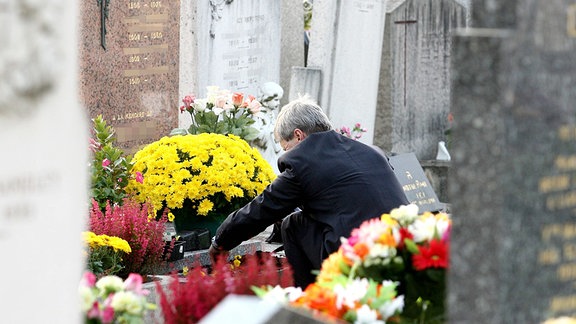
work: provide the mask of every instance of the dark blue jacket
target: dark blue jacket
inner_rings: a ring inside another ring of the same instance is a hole
[[[318,234],[324,236],[324,247],[329,254],[336,251],[340,245],[340,237],[348,237],[353,229],[359,226],[363,221],[380,216],[401,205],[405,205],[409,203],[386,157],[367,145],[348,138],[334,131],[309,134],[303,141],[280,157],[278,163],[281,174],[258,196],[245,206],[229,215],[217,231],[215,240],[217,244],[227,250],[234,248],[243,241],[251,238],[294,211],[296,207],[301,208],[306,215],[325,225],[323,232]]]

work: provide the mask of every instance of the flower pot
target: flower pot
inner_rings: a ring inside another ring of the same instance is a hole
[[[167,261],[176,261],[184,258],[184,247],[186,242],[182,241],[175,241],[174,246],[171,252],[169,251],[171,242],[166,242],[165,244],[164,251],[164,255],[168,254]]]
[[[205,216],[193,215],[188,215],[182,210],[174,210],[173,213],[175,215],[174,224],[177,233],[187,231],[207,229],[210,233],[209,232],[210,237],[214,236],[218,228],[222,223],[226,219],[227,215],[209,215]]]

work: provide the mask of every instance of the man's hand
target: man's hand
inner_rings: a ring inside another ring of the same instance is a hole
[[[213,242],[210,246],[208,251],[213,268],[218,260],[218,259],[223,258],[227,258],[228,254],[228,251],[224,250],[223,249],[219,247]]]

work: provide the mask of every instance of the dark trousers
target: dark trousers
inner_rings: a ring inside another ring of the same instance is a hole
[[[304,289],[310,284],[315,282],[316,275],[311,272],[314,270],[319,270],[324,256],[328,256],[324,250],[323,225],[304,215],[302,211],[297,211],[284,218],[281,229],[284,248],[287,259],[293,269],[295,286]]]

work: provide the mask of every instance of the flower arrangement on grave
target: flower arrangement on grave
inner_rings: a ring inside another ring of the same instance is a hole
[[[81,281],[79,287],[79,293],[81,300],[81,309],[84,315],[84,322],[92,324],[125,323],[144,323],[144,318],[147,311],[156,309],[156,304],[148,303],[146,297],[150,292],[142,288],[143,278],[138,274],[130,274],[124,282],[120,277],[111,275],[103,277],[99,279],[91,272],[86,272]]]
[[[191,115],[192,122],[190,126],[187,130],[179,129],[172,130],[172,134],[200,134],[204,133],[231,134],[238,136],[246,141],[250,141],[256,139],[260,131],[251,125],[255,123],[254,115],[260,111],[261,104],[253,95],[246,95],[240,92],[233,92],[214,86],[209,86],[208,89],[207,97],[199,99],[192,95],[185,96],[182,101],[184,105],[180,107],[181,114],[187,112]]]
[[[344,126],[338,129],[339,133],[349,138],[351,138],[357,140],[361,138],[363,134],[363,133],[367,132],[367,129],[362,127],[360,123],[356,123],[352,129],[350,127]]]
[[[105,235],[106,234],[98,235],[90,231],[86,231],[82,233],[83,240],[87,248],[87,269],[99,277],[110,275],[115,275],[121,271],[124,267],[123,262],[123,256],[132,252],[128,242],[118,237]]]
[[[197,265],[188,270],[184,281],[177,275],[173,273],[167,286],[162,286],[158,281],[156,285],[161,309],[165,324],[197,323],[229,294],[242,295],[254,295],[253,286],[276,286],[282,288],[293,286],[292,271],[285,258],[278,258],[272,253],[261,252],[242,256],[235,256],[230,262],[223,257],[217,259],[212,269],[207,269]]]
[[[174,223],[177,231],[194,228],[208,228],[213,236],[216,229],[228,214],[241,207],[250,201],[266,188],[276,176],[271,167],[255,148],[250,147],[248,143],[237,136],[211,133],[204,133],[196,135],[177,135],[163,138],[144,147],[133,156],[133,171],[141,172],[145,180],[141,183],[133,179],[126,188],[139,202],[149,202],[158,213],[166,208],[175,216]]]
[[[107,204],[104,213],[100,208],[96,201],[92,199],[92,205],[90,209],[89,230],[98,235],[105,235],[118,237],[128,242],[131,249],[130,253],[123,256],[123,269],[116,274],[124,278],[130,273],[138,273],[142,275],[154,274],[165,259],[164,250],[166,244],[164,240],[164,235],[167,219],[166,213],[157,218],[154,210],[150,204],[144,203],[140,203],[132,199],[128,198],[124,200],[122,205],[115,205]]]
[[[130,158],[125,156],[123,151],[115,146],[114,143],[116,138],[114,129],[105,122],[101,115],[98,116],[92,120],[93,124],[92,135],[90,139],[90,148],[92,159],[90,164],[91,172],[91,196],[99,205],[103,211],[109,201],[112,205],[116,205],[122,204],[127,195],[125,189],[131,175],[131,163]],[[135,179],[141,181],[141,174],[135,173]]]
[[[353,230],[349,238],[343,238],[340,249],[324,260],[315,282],[307,287],[302,296],[291,301],[290,305],[299,306],[351,322],[371,323],[377,321],[385,321],[399,315],[403,321],[414,321],[429,323],[442,323],[444,319],[444,305],[446,293],[445,273],[448,267],[449,236],[451,221],[448,215],[444,213],[433,214],[428,212],[418,215],[418,207],[412,204],[394,209],[391,213],[365,222],[358,228]],[[259,295],[264,296],[273,291],[271,286],[261,291]]]

